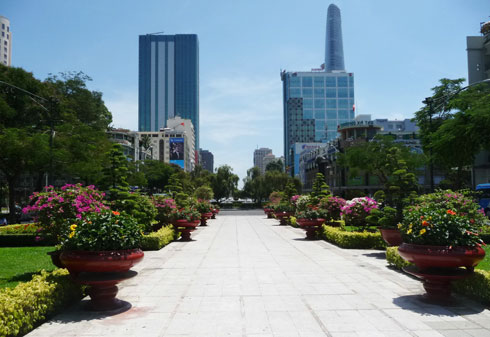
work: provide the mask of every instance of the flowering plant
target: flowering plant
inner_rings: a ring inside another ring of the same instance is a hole
[[[307,206],[312,204],[312,201],[309,195],[302,195],[298,197],[295,202],[296,210],[297,212],[306,210]]]
[[[82,219],[78,219],[68,226],[64,227],[65,231],[63,232],[61,244],[61,250],[101,251],[135,249],[140,247],[142,236],[142,230],[134,218],[125,213],[121,213],[105,209],[97,213],[90,213],[85,215]]]
[[[84,187],[80,184],[73,185],[68,184],[57,190],[52,186],[47,186],[43,192],[35,192],[30,196],[31,204],[23,209],[23,213],[34,213],[34,221],[40,228],[39,233],[41,237],[51,237],[58,242],[62,234],[69,225],[77,219],[82,219],[86,214],[93,213],[97,213],[109,208],[102,202],[105,194],[99,191],[92,185]]]
[[[291,213],[295,211],[294,206],[287,202],[280,202],[279,204],[275,205],[271,205],[271,207],[274,211],[275,212],[291,212]]]
[[[341,207],[341,215],[345,221],[346,225],[359,226],[367,225],[366,224],[365,218],[370,214],[371,210],[378,208],[378,204],[375,200],[368,197],[362,197],[358,198],[355,198],[346,202],[345,206]]]
[[[319,207],[315,205],[307,205],[305,209],[303,210],[297,211],[295,215],[297,219],[318,219],[320,218],[325,219],[326,213],[324,210]]]
[[[174,220],[186,220],[190,222],[199,220],[201,219],[201,215],[199,211],[194,207],[190,206],[186,206],[181,208],[173,210],[172,212],[172,216]]]
[[[327,196],[327,197],[320,200],[319,207],[326,211],[326,216],[328,219],[339,220],[341,219],[341,215],[342,209],[346,204],[346,200],[342,198],[333,196]]]
[[[478,204],[463,193],[446,190],[433,193],[421,196],[417,204],[405,208],[403,221],[398,226],[402,234],[404,242],[409,243],[425,245],[454,246],[473,246],[478,245],[482,242],[477,233],[479,228],[486,224],[486,219]]]
[[[292,204],[296,204],[298,200],[301,196],[302,195],[296,195],[292,196],[290,201]]]
[[[172,219],[172,211],[176,209],[177,207],[174,199],[164,197],[160,196],[153,196],[152,201],[157,210],[157,214],[156,219],[160,225],[170,224]]]
[[[195,204],[195,207],[198,212],[202,214],[211,212],[213,208],[213,207],[208,201],[199,199]]]

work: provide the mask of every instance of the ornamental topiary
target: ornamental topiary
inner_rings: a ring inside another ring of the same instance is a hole
[[[352,226],[366,226],[366,217],[370,214],[371,210],[378,208],[378,204],[375,200],[368,197],[361,197],[359,198],[355,198],[346,202],[345,206],[343,206],[341,210],[341,214],[346,224]]]

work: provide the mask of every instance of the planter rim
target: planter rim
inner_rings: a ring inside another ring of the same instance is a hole
[[[135,253],[140,251],[142,252],[141,248],[134,248],[132,249],[110,250],[60,250],[61,254],[68,253],[76,254],[89,255],[122,255],[130,253]],[[50,253],[54,253],[52,252],[47,252]]]
[[[417,249],[427,249],[438,250],[457,251],[479,249],[483,249],[477,245],[473,246],[460,246],[438,245],[427,245],[408,243],[403,242],[400,246],[401,247]]]

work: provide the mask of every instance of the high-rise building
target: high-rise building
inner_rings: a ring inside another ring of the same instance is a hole
[[[0,39],[0,46],[1,50],[0,55],[0,63],[7,66],[11,66],[12,37],[12,33],[10,29],[10,21],[6,18],[0,15],[0,30],[1,34]]]
[[[196,34],[159,35],[154,34],[139,35],[139,110],[138,131],[158,131],[162,128],[167,127],[167,120],[179,116],[185,119],[190,119],[194,127],[196,148],[199,149],[199,51],[198,38]]]
[[[262,148],[254,150],[253,164],[260,169],[263,174],[265,171],[264,161],[264,157],[269,154],[272,154],[272,150],[268,148]]]
[[[214,157],[213,153],[207,150],[200,149],[199,151],[200,153],[200,162],[202,167],[208,171],[212,173],[214,172]]]
[[[490,21],[485,23],[481,24],[481,36],[467,36],[468,69],[468,82],[470,85],[490,78]]]
[[[325,65],[320,69],[312,69],[312,71],[281,72],[281,79],[283,83],[284,146],[285,166],[288,173],[293,173],[293,147],[295,143],[325,143],[338,137],[337,129],[338,125],[353,120],[355,115],[354,100],[354,74],[345,71],[344,64],[341,28],[340,11],[336,5],[330,5],[328,9],[327,20]]]

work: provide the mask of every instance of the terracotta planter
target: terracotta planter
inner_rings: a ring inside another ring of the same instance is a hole
[[[465,267],[471,270],[485,257],[485,251],[480,247],[454,247],[450,250],[448,246],[437,246],[421,245],[402,243],[398,249],[400,255],[406,260],[415,264],[418,268],[422,270],[430,268],[452,268]]]
[[[220,212],[219,211],[218,209],[213,209],[212,211],[212,215],[211,219],[216,219],[216,215]]]
[[[378,228],[384,241],[390,246],[400,246],[402,243],[402,239],[401,232],[396,228]]]
[[[302,229],[306,231],[306,239],[311,240],[316,239],[318,230],[320,229],[322,225],[325,221],[326,220],[321,218],[315,219],[296,218],[296,220],[300,227]]]
[[[205,213],[201,213],[201,226],[207,226],[207,220],[211,218],[213,214],[212,212],[209,212]]]
[[[68,269],[70,273],[89,272],[95,272],[99,273],[104,272],[125,272],[141,261],[145,255],[141,249],[132,249],[130,250],[100,251],[63,251],[60,256],[61,263]]]
[[[185,220],[187,219],[183,219],[179,220],[176,220],[174,224],[175,228],[181,233],[181,241],[191,241],[191,232],[194,231],[199,224],[201,220],[189,221]]]
[[[264,212],[267,216],[268,220],[270,218],[273,218],[274,211],[272,209],[268,208],[264,208]]]
[[[276,217],[280,222],[280,225],[286,225],[286,223],[289,218],[289,217],[293,215],[293,213],[289,212],[276,212],[274,213]]]

